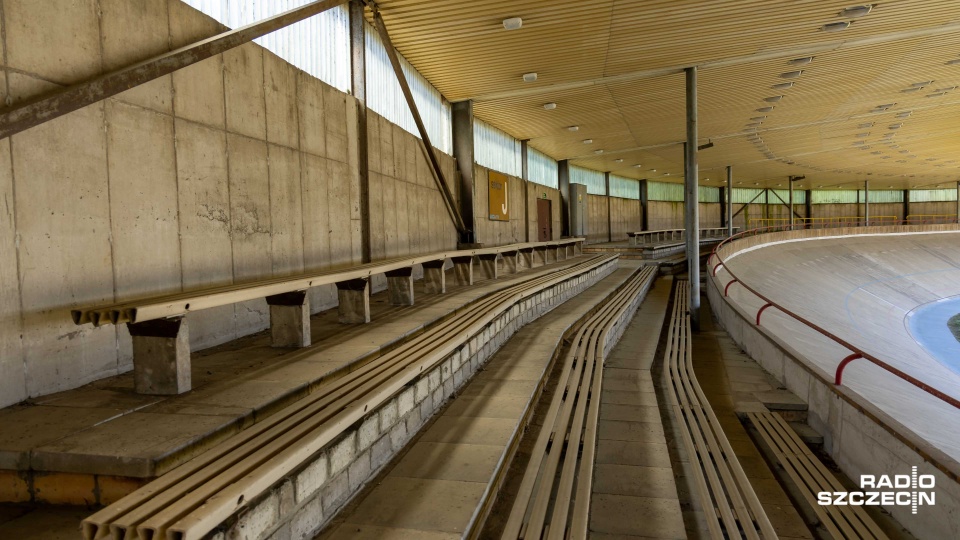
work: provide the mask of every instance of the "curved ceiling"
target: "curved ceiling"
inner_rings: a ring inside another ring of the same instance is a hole
[[[701,185],[721,185],[726,165],[732,165],[738,185],[776,187],[792,175],[805,176],[797,188],[850,187],[868,179],[874,189],[954,186],[960,166],[960,2],[953,0],[893,0],[872,4],[869,13],[855,18],[842,10],[866,4],[827,0],[550,0],[383,0],[378,3],[397,49],[451,101],[474,99],[476,116],[555,158],[629,177],[672,181],[682,180],[682,142],[685,136],[683,67],[699,67],[699,132],[702,144],[710,140],[715,146],[699,153]],[[501,21],[514,16],[524,19],[521,29],[505,30]],[[849,23],[848,27],[831,32],[823,27],[832,23]],[[538,73],[536,82],[523,82],[523,73]],[[544,110],[544,103],[557,103],[554,110]]]

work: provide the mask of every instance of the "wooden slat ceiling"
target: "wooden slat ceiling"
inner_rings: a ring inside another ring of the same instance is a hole
[[[378,4],[398,50],[451,101],[475,100],[475,115],[557,159],[569,159],[575,164],[635,178],[681,181],[684,132],[684,66],[699,66],[699,114],[701,143],[711,140],[715,146],[700,153],[700,179],[704,185],[721,185],[725,165],[733,165],[738,185],[776,187],[792,175],[807,176],[797,187],[852,187],[866,179],[876,188],[954,186],[960,175],[960,65],[947,62],[960,59],[960,2],[953,0],[891,0],[875,3],[870,14],[853,19],[840,17],[841,10],[864,3],[827,0],[382,0]],[[514,16],[523,18],[522,29],[505,31],[501,21]],[[852,21],[851,27],[835,32],[822,31],[823,24]],[[537,82],[523,83],[522,73],[538,72]],[[811,63],[799,67],[789,61],[812,55]],[[801,69],[803,73],[790,80],[780,75]],[[790,81],[795,85],[782,90],[772,87]],[[558,104],[553,111],[542,108],[548,101]],[[577,124],[577,133],[565,129]]]

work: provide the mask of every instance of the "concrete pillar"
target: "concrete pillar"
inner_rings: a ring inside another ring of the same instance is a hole
[[[909,223],[908,219],[910,215],[911,210],[910,205],[910,189],[903,189],[903,215],[904,223]],[[960,204],[960,201],[957,202]]]
[[[366,96],[365,33],[364,3],[360,0],[351,0],[349,4],[352,95],[356,98],[357,119],[357,161],[356,165],[359,178],[359,190],[361,257],[362,264],[372,262],[371,224],[370,207],[368,149]]]
[[[191,380],[189,334],[187,321],[181,317],[126,325],[132,338],[133,351],[135,391],[140,394],[161,395],[177,395],[191,390]]]
[[[498,266],[497,262],[498,256],[496,253],[491,255],[480,255],[479,257],[481,265],[485,278],[494,280],[498,278]]]
[[[790,228],[793,229],[793,179],[788,179],[787,182],[790,188],[789,198],[787,200],[790,212]]]
[[[558,188],[560,193],[561,203],[561,236],[566,237],[570,236],[571,211],[569,169],[569,160],[558,160]]]
[[[309,297],[306,290],[270,296],[266,298],[270,311],[270,322],[272,341],[272,346],[279,348],[298,348],[307,347],[311,345]]]
[[[519,257],[520,255],[518,251],[513,252],[506,252],[501,254],[503,258],[506,273],[511,274],[517,273],[519,269]]]
[[[464,256],[462,257],[455,257],[451,260],[453,261],[455,274],[459,285],[473,285],[473,256]]]
[[[960,222],[960,181],[958,181],[957,184],[957,211],[956,216],[959,224]]]
[[[733,223],[732,205],[733,193],[733,177],[732,166],[727,166],[726,171],[726,196],[723,202],[726,208],[726,215],[727,217],[725,225],[727,228],[727,236],[732,236],[734,228]]]
[[[412,271],[413,267],[407,267],[386,272],[388,284],[388,292],[391,304],[397,306],[410,306],[414,305],[414,291]]]
[[[530,209],[530,194],[528,164],[528,140],[521,140],[521,178],[523,181],[524,207],[524,236],[525,242],[531,242]]]
[[[371,319],[370,312],[370,291],[368,279],[357,279],[336,283],[339,301],[338,312],[339,322],[343,324],[362,324],[369,323]]]
[[[548,254],[547,256],[548,249],[545,247],[539,247],[534,249],[534,261],[535,259],[534,267],[546,265],[548,262]]]
[[[424,288],[426,293],[431,294],[443,294],[446,292],[445,283],[445,272],[444,270],[445,260],[429,261],[423,263],[424,278]]]
[[[645,179],[640,181],[640,195],[641,217],[641,230],[645,231],[649,230],[648,207],[649,207],[648,200],[648,181]]]
[[[467,238],[461,238],[460,243],[465,245],[477,242],[475,233],[476,227],[473,196],[475,183],[474,170],[475,159],[474,154],[474,123],[473,102],[469,100],[452,103],[452,131],[453,153],[460,174],[459,197],[459,208],[466,227],[470,231]]]
[[[864,181],[864,225],[869,227],[870,221],[869,193],[869,181]]]
[[[700,325],[699,218],[698,167],[697,71],[697,67],[689,67],[685,69],[686,81],[686,124],[687,138],[685,150],[685,166],[684,170],[685,186],[685,221],[686,251],[690,292],[688,308],[691,320],[691,326],[694,331],[699,331]]]
[[[812,189],[808,189],[805,193],[805,210],[807,221],[807,228],[813,228],[813,221],[809,218],[813,218],[812,207]]]
[[[607,214],[608,236],[608,242],[613,242],[612,225],[613,224],[612,217],[612,203],[610,185],[610,172],[608,171],[604,173],[605,185],[605,193],[607,205]]]

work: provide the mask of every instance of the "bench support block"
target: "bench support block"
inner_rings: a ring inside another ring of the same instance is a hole
[[[301,348],[311,346],[309,297],[306,290],[302,291],[295,291],[267,297],[266,300],[270,309],[270,321],[272,341],[272,346],[279,348]]]
[[[133,344],[135,389],[138,394],[159,395],[175,395],[187,392],[192,388],[191,380],[189,334],[186,320],[180,318],[164,319],[128,325]]]
[[[519,252],[509,252],[502,254],[505,265],[505,269],[506,273],[510,274],[514,274],[518,272],[519,268]]]
[[[414,305],[414,288],[412,272],[412,267],[388,271],[386,274],[390,301],[392,305],[401,306],[410,306]]]
[[[466,257],[453,257],[453,261],[456,278],[459,285],[473,285],[473,256],[468,256]]]
[[[426,293],[431,294],[442,294],[446,293],[445,275],[444,266],[445,260],[427,262],[423,263],[424,278],[424,288]]]
[[[337,283],[338,297],[339,302],[338,313],[339,322],[343,324],[362,324],[369,323],[371,319],[370,312],[370,291],[368,279],[357,279]]]
[[[533,268],[545,265],[547,262],[547,248],[543,247],[544,248],[534,248],[532,258],[533,263],[531,268]]]
[[[495,280],[498,276],[498,268],[497,259],[498,255],[494,254],[494,255],[480,255],[481,266],[483,270],[485,278]]]

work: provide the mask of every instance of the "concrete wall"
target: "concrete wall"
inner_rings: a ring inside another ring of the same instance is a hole
[[[625,241],[628,239],[627,232],[635,232],[641,230],[642,226],[642,213],[640,200],[611,197],[611,209],[612,237],[613,241]]]
[[[673,229],[684,229],[684,202],[648,201],[648,230]],[[699,203],[699,220],[701,228],[707,228],[720,227],[720,203]]]
[[[608,214],[608,197],[601,195],[591,195],[587,194],[587,212],[586,231],[587,243],[600,243],[609,241],[608,233],[609,229]]]
[[[559,190],[541,185],[533,182],[527,182],[527,207],[529,210],[527,218],[527,224],[530,240],[535,242],[538,238],[538,234],[537,199],[544,198],[551,201],[552,227],[552,240],[560,239],[562,230],[561,215],[562,207],[560,194]]]
[[[508,190],[507,199],[510,221],[495,221],[489,219],[489,176],[490,169],[475,165],[474,172],[475,183],[474,192],[474,211],[476,223],[476,241],[487,246],[497,246],[526,241],[526,232],[524,223],[528,221],[527,212],[527,207],[525,203],[526,183],[520,178],[508,176],[507,184]],[[528,210],[536,224],[536,208],[535,203]],[[531,239],[536,240],[535,234]]]
[[[249,44],[0,142],[0,296],[0,406],[75,386],[132,369],[129,337],[125,327],[77,327],[70,321],[69,308],[356,263],[360,257],[360,218],[356,134],[356,107],[353,98],[303,73],[257,45]],[[223,30],[218,23],[176,0],[75,0],[71,2],[4,2],[4,72],[13,103],[206,37]],[[374,257],[452,248],[457,240],[425,162],[411,135],[370,114],[371,209]],[[190,316],[191,346],[200,349],[265,328],[269,317],[264,300],[206,310]],[[332,306],[336,299],[330,287],[311,293],[315,309]],[[452,179],[453,160],[446,155],[442,160]]]
[[[612,241],[624,241],[628,239],[626,232],[640,231],[642,224],[641,218],[642,214],[639,200],[624,199],[610,196],[608,208],[608,197],[601,195],[588,195],[587,243],[599,243],[611,241],[610,231],[612,227]]]

